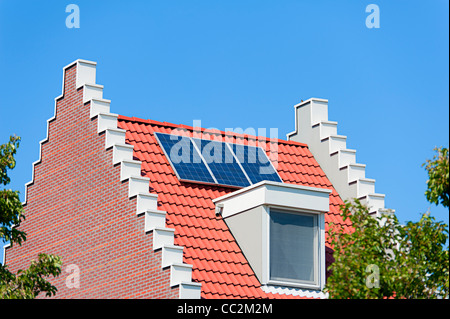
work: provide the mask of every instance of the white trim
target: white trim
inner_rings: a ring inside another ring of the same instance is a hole
[[[6,249],[12,246],[11,245],[9,242],[4,245],[3,246],[3,254],[2,263],[3,267],[5,265],[6,257]]]
[[[214,204],[215,203],[220,202],[226,199],[230,199],[231,198],[239,195],[242,193],[248,192],[263,185],[270,185],[279,186],[285,188],[289,188],[309,191],[313,191],[321,193],[331,193],[332,191],[328,189],[306,186],[293,184],[283,183],[271,181],[262,181],[257,183],[256,183],[249,186],[214,199],[212,200]]]
[[[324,293],[323,291],[304,289],[300,288],[281,286],[269,285],[262,285],[261,288],[265,293],[279,294],[286,295],[290,295],[294,296],[310,298],[319,299],[327,299],[328,297],[328,293]]]
[[[310,211],[327,212],[329,209],[329,195],[332,190],[291,184],[268,181],[263,181],[212,200],[215,205],[222,204],[221,212],[222,216],[226,218],[255,207],[263,205],[276,206],[294,209],[300,209],[303,211]]]

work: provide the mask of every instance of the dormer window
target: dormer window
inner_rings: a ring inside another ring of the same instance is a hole
[[[329,210],[329,198],[330,190],[275,182],[264,181],[221,197],[214,200],[217,213],[222,215],[253,270],[262,285],[282,287],[293,287],[321,291],[325,283],[325,229],[324,214]]]

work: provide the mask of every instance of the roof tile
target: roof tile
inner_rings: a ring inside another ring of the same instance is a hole
[[[142,162],[142,171],[150,180],[151,192],[158,194],[159,209],[167,211],[167,226],[175,228],[175,245],[184,246],[184,261],[193,265],[192,277],[194,281],[202,283],[202,298],[300,298],[297,296],[268,293],[263,291],[257,278],[224,221],[215,216],[213,199],[234,191],[236,189],[183,182],[179,181],[154,136],[153,132],[171,133],[172,131],[182,127],[184,131],[193,132],[191,127],[162,122],[119,116],[118,127],[126,130],[126,142],[135,146],[133,155]],[[263,143],[270,159],[278,159],[277,169],[282,180],[288,183],[332,189],[330,197],[330,210],[326,215],[326,224],[327,230],[330,222],[348,226],[348,221],[343,222],[338,208],[343,202],[305,144],[294,142],[278,140],[278,147]],[[247,137],[233,136],[233,142],[247,144]],[[327,263],[332,256],[327,253]],[[225,132],[219,132],[223,137]]]

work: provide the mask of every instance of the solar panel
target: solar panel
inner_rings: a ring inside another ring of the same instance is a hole
[[[158,133],[154,133],[163,149],[165,154],[173,168],[179,180],[186,180],[210,183],[216,183],[206,164],[203,161],[200,155],[194,146],[191,139],[185,136],[179,136],[170,134]]]
[[[222,186],[245,187],[264,180],[279,182],[283,182],[282,181],[263,149],[259,147],[237,144],[233,144],[170,134],[160,133],[156,132],[155,135],[179,180],[222,185]]]
[[[209,167],[218,183],[217,184],[244,187],[249,186],[250,183],[244,172],[226,143],[202,139],[193,138],[201,153],[203,158]]]
[[[257,183],[261,181],[266,180],[278,182],[283,182],[272,165],[269,159],[263,149],[259,147],[237,144],[232,144],[233,151],[236,155],[237,158],[250,179],[252,183]]]

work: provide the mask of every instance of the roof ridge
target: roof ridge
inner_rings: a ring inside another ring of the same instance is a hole
[[[232,135],[239,138],[261,140],[269,142],[275,142],[279,144],[282,144],[298,146],[309,148],[307,144],[294,141],[289,141],[277,138],[275,139],[262,136],[256,136],[247,134],[243,134],[227,131],[216,130],[212,131],[205,128],[199,128],[201,132],[206,132],[210,134],[216,134],[220,133],[222,135]],[[122,115],[118,115],[118,120],[128,121],[132,122],[136,122],[146,124],[163,126],[175,128],[181,128],[189,130],[194,131],[194,127],[183,124],[176,124],[164,121],[164,122],[149,119],[145,119],[134,117],[130,117]]]

